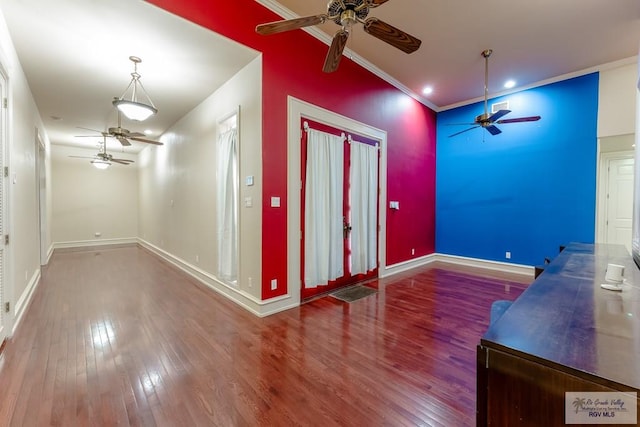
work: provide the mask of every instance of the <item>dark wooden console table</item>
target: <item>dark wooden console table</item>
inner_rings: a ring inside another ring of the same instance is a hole
[[[597,245],[572,243],[547,266],[545,270],[490,328],[482,338],[477,350],[477,426],[565,426],[565,392],[636,392],[640,397],[640,272],[624,247],[620,245]],[[622,292],[610,291],[601,288],[608,263],[625,265],[625,282]]]

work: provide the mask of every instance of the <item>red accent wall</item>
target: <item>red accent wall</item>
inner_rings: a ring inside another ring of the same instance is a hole
[[[400,201],[400,210],[389,210],[387,201],[387,266],[434,252],[435,238],[435,145],[436,113],[344,57],[336,73],[326,74],[321,71],[328,47],[303,31],[299,30],[268,36],[261,36],[255,33],[255,26],[261,23],[283,19],[252,0],[236,0],[229,2],[210,0],[148,0],[148,2],[261,52],[263,56],[263,173],[262,298],[266,299],[285,294],[287,274],[287,96],[289,95],[386,131],[388,144],[387,199]],[[281,208],[270,208],[271,196],[281,196]],[[270,291],[270,280],[278,278],[279,288],[275,291]],[[381,49],[394,49],[372,37],[370,43],[378,43]],[[370,37],[363,32],[360,37]]]

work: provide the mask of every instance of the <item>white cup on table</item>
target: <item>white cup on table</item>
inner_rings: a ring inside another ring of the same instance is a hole
[[[624,270],[626,268],[622,265],[609,263],[607,267],[605,278],[606,281],[616,283],[622,283],[624,279]]]

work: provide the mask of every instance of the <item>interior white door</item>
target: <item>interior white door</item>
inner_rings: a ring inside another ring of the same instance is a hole
[[[39,225],[40,247],[40,264],[43,266],[47,264],[47,256],[48,254],[46,228],[46,219],[47,215],[46,208],[46,193],[47,189],[46,174],[46,153],[44,144],[38,132],[36,132],[36,151],[38,155],[36,163],[37,175],[37,194],[39,205]]]
[[[629,157],[628,159],[611,159],[608,163],[607,195],[606,212],[606,243],[619,244],[624,244],[630,252],[631,251],[632,229],[633,197],[634,159]]]

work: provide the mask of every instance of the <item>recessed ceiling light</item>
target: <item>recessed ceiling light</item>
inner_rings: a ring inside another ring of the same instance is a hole
[[[515,87],[516,83],[514,80],[509,80],[505,82],[504,87],[508,89]]]
[[[427,86],[423,88],[422,92],[424,95],[428,95],[432,93],[433,92],[433,88],[431,86]]]

